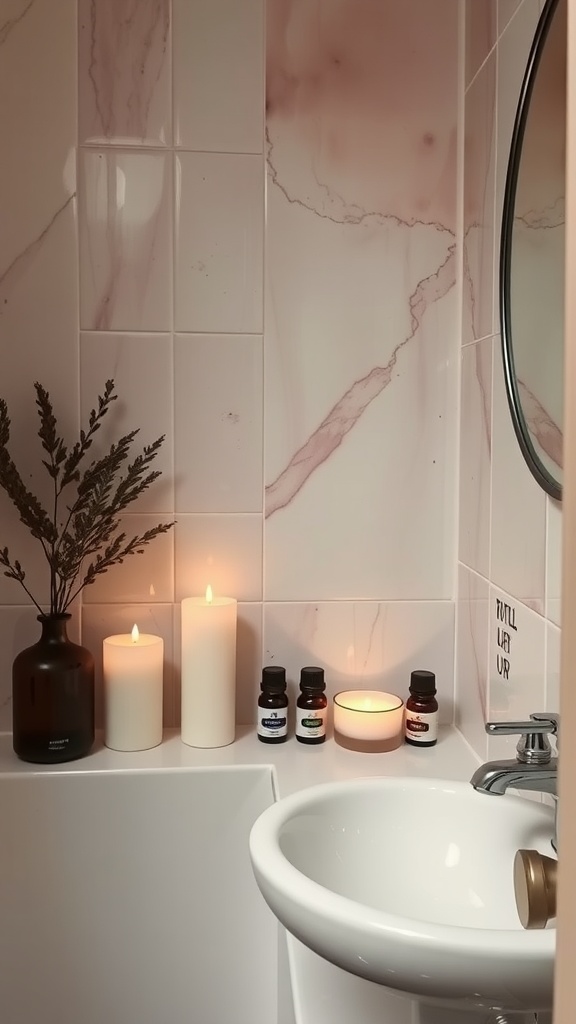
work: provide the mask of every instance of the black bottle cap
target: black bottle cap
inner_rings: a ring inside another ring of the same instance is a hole
[[[261,688],[273,692],[282,692],[286,690],[286,671],[284,667],[278,666],[265,666],[262,671],[262,675]]]
[[[425,670],[416,670],[411,673],[409,690],[413,694],[417,694],[421,696],[434,696],[436,693],[435,673]]]
[[[326,685],[324,678],[324,671],[321,667],[309,666],[301,669],[300,680],[300,689],[305,690],[319,692],[324,692]]]

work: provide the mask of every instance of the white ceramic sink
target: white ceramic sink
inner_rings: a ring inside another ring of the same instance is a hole
[[[330,962],[354,974],[424,1000],[468,1008],[487,1007],[512,1010],[549,1009],[552,1002],[555,930],[525,931],[518,920],[513,889],[513,858],[518,847],[533,848],[552,856],[553,812],[549,807],[511,795],[497,796],[476,792],[469,783],[426,779],[371,778],[311,787],[279,801],[258,817],[250,836],[251,861],[259,888],[274,914],[293,935]]]

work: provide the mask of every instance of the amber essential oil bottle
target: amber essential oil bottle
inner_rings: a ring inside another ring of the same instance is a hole
[[[262,669],[261,691],[258,701],[257,734],[260,741],[265,743],[276,744],[285,742],[287,738],[287,719],[288,699],[286,693],[286,673],[284,668],[280,666],[267,666]]]
[[[405,741],[409,744],[420,747],[429,747],[437,744],[438,722],[438,703],[436,699],[435,673],[425,670],[416,670],[411,673],[409,690],[411,694],[406,703],[405,714]]]
[[[297,700],[296,709],[296,737],[299,742],[311,745],[319,744],[325,742],[326,732],[327,699],[324,692],[326,686],[324,678],[324,672],[322,668],[310,666],[302,669],[300,679],[300,693]]]

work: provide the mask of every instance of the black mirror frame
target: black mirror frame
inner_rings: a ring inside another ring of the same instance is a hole
[[[558,4],[561,0],[547,0],[537,26],[521,88],[512,137],[507,172],[503,208],[500,250],[499,288],[502,354],[508,403],[516,436],[526,463],[540,486],[552,497],[558,500],[562,499],[562,485],[553,477],[536,452],[522,411],[514,364],[510,308],[510,278],[515,199],[524,134],[535,80],[549,29]]]

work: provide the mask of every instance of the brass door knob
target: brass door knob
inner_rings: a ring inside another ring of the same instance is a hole
[[[534,850],[521,849],[516,852],[514,863],[514,884],[516,903],[520,920],[525,929],[543,929],[549,921],[556,917],[557,861]]]

